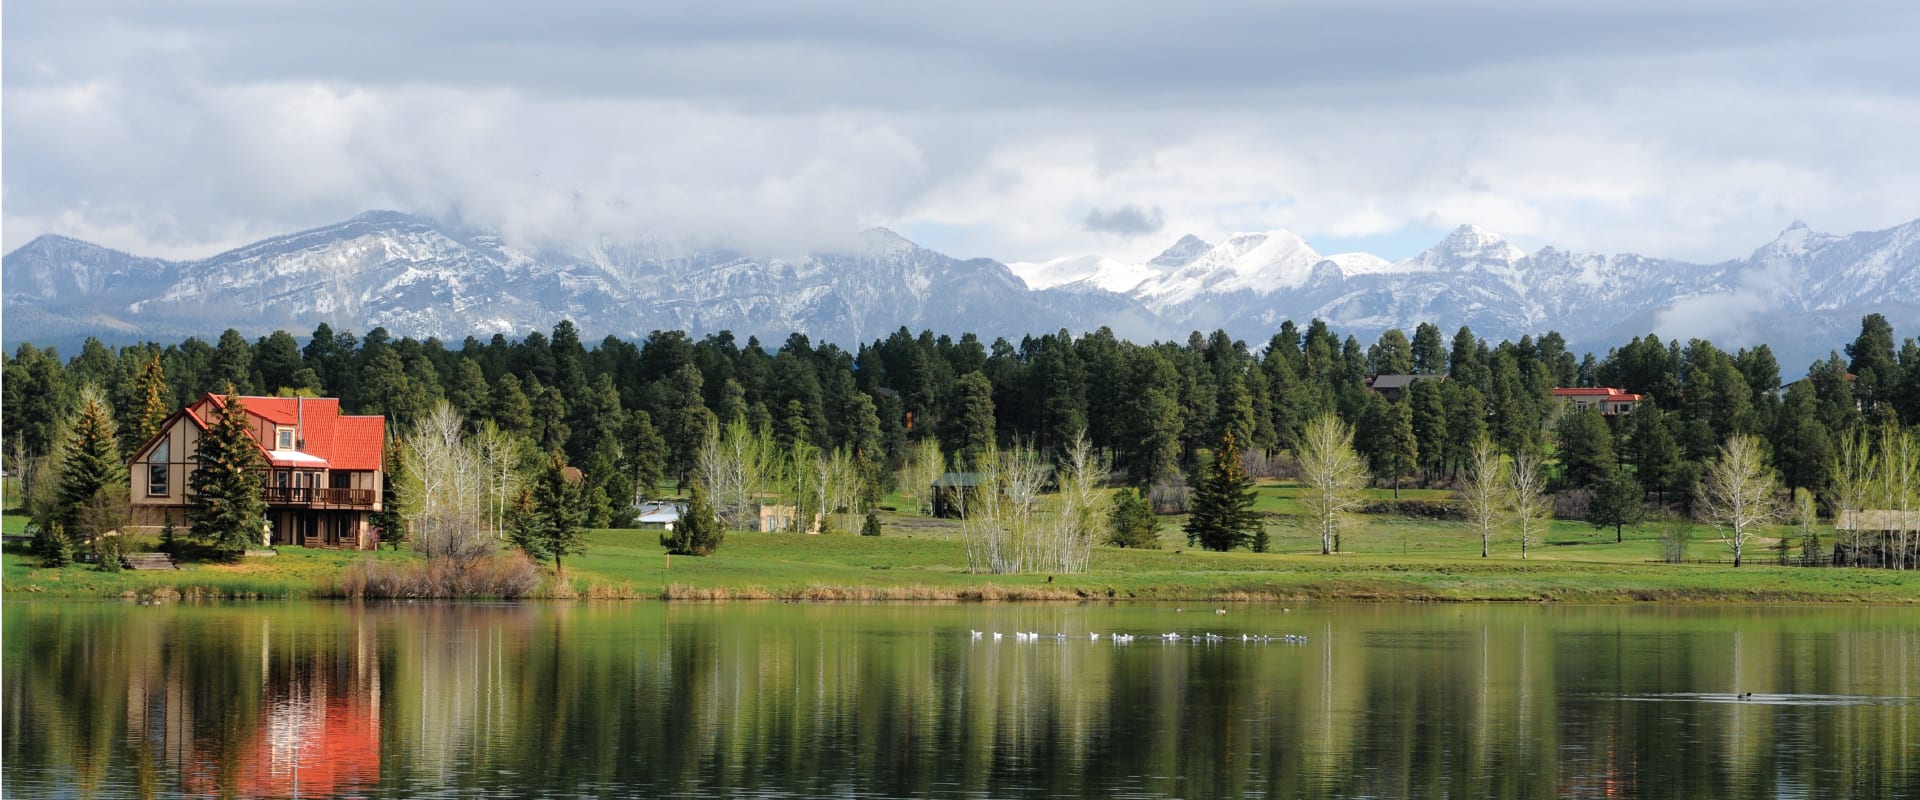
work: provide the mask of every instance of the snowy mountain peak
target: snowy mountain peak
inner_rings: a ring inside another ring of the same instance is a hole
[[[1288,230],[1234,233],[1163,278],[1142,283],[1136,292],[1153,309],[1187,302],[1201,295],[1247,291],[1262,294],[1303,285],[1310,279],[1313,267],[1323,259],[1302,239]]]
[[[913,253],[921,249],[916,243],[885,227],[873,227],[861,232],[859,241],[866,255],[877,258]]]
[[[1476,251],[1481,252],[1510,246],[1506,239],[1499,234],[1469,223],[1461,225],[1455,229],[1441,242],[1439,246],[1457,251]]]
[[[1404,268],[1414,271],[1445,270],[1455,271],[1479,268],[1504,269],[1525,258],[1525,253],[1498,234],[1471,224],[1462,224],[1436,245],[1415,258],[1403,263]]]
[[[1755,251],[1753,258],[1757,261],[1773,262],[1803,258],[1810,252],[1841,237],[1814,231],[1804,222],[1796,219],[1772,241]]]
[[[1209,250],[1212,245],[1192,234],[1186,234],[1149,262],[1149,266],[1165,271],[1171,271],[1183,267]]]

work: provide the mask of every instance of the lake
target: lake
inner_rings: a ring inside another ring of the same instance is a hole
[[[836,605],[655,603],[406,604],[289,603],[140,605],[59,601],[4,604],[4,794],[8,797],[476,797],[1612,797],[1920,797],[1920,608],[1314,604],[1177,609],[1172,605]],[[1241,640],[1292,634],[1305,642]]]

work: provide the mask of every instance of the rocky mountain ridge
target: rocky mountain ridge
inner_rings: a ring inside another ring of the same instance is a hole
[[[1795,225],[1745,258],[1708,266],[1642,256],[1574,253],[1547,247],[1529,254],[1492,232],[1464,225],[1418,256],[1393,263],[1361,252],[1323,256],[1297,235],[1282,231],[1237,234],[1212,243],[1187,235],[1145,264],[1092,255],[1026,264],[952,258],[880,229],[866,231],[855,246],[795,259],[766,259],[718,248],[677,254],[652,244],[598,245],[573,253],[518,249],[491,232],[395,212],[369,212],[342,223],[275,237],[203,259],[176,261],[141,257],[58,236],[42,236],[3,257],[6,338],[41,341],[88,335],[159,339],[212,334],[230,326],[254,334],[280,327],[301,334],[319,323],[449,339],[542,329],[566,317],[588,334],[638,337],[653,329],[681,328],[699,335],[724,329],[777,342],[793,331],[851,346],[903,327],[994,337],[1108,326],[1121,336],[1142,341],[1219,328],[1258,344],[1287,319],[1322,318],[1365,341],[1385,329],[1433,321],[1450,333],[1464,324],[1490,340],[1558,330],[1577,346],[1600,350],[1651,330],[1667,338],[1703,335],[1729,346],[1768,341],[1788,365],[1803,363],[1848,339],[1864,313],[1885,313],[1903,333],[1920,324],[1920,221],[1880,231],[1834,236]]]

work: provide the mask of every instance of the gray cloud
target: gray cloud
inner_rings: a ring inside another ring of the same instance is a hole
[[[782,251],[822,247],[871,224],[944,231],[955,255],[1035,259],[1113,246],[1112,233],[1289,228],[1306,236],[1364,237],[1408,228],[1474,222],[1530,245],[1617,249],[1709,260],[1741,255],[1796,217],[1837,231],[1886,226],[1920,214],[1920,167],[1908,157],[1907,132],[1920,127],[1920,5],[1882,0],[1824,8],[1787,0],[1675,4],[1645,0],[1587,6],[1482,0],[1440,5],[1413,2],[1201,3],[1118,8],[1093,1],[1039,4],[710,3],[694,7],[607,1],[536,8],[502,2],[276,4],[78,0],[9,6],[3,36],[4,246],[47,231],[79,235],[138,252],[183,256],[380,207],[453,215],[537,242],[576,243],[653,234]]]
[[[1165,215],[1159,207],[1148,209],[1135,205],[1123,205],[1107,210],[1096,208],[1090,210],[1083,225],[1085,230],[1097,233],[1112,233],[1127,236],[1135,236],[1156,233],[1165,228]]]

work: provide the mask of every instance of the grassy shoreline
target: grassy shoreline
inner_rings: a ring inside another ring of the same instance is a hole
[[[731,534],[719,554],[708,558],[666,557],[648,531],[596,531],[588,554],[569,560],[563,579],[554,577],[551,566],[539,596],[554,599],[772,600],[797,601],[1159,601],[1220,602],[1351,601],[1636,603],[1641,602],[1806,602],[1920,604],[1920,573],[1748,565],[1661,564],[1579,558],[1604,553],[1553,552],[1525,561],[1509,555],[1488,558],[1419,554],[1316,555],[1099,550],[1092,571],[1078,575],[977,575],[964,572],[964,551],[958,542],[926,538]],[[86,565],[44,570],[29,556],[10,550],[3,557],[7,597],[250,598],[320,598],[343,567],[359,558],[412,559],[411,552],[364,554],[284,548],[277,557],[222,564],[187,564],[180,572],[103,572]]]
[[[1186,549],[1179,516],[1162,518],[1160,550],[1096,549],[1088,574],[977,575],[968,573],[958,524],[900,512],[882,514],[885,536],[730,533],[718,553],[708,558],[666,557],[653,530],[591,531],[587,554],[567,559],[564,578],[547,565],[539,597],[560,599],[859,601],[1166,601],[1195,603],[1341,601],[1642,603],[1647,602],[1920,604],[1920,571],[1778,567],[1768,539],[1750,544],[1745,565],[1654,563],[1661,549],[1656,526],[1629,527],[1623,541],[1578,521],[1557,521],[1523,561],[1511,540],[1495,540],[1492,557],[1482,559],[1479,538],[1462,523],[1382,515],[1364,517],[1342,544],[1348,553],[1320,556],[1317,539],[1299,525],[1293,487],[1266,483],[1255,508],[1268,512],[1275,553],[1215,553]],[[0,558],[0,581],[9,600],[37,597],[220,598],[326,598],[335,579],[357,558],[418,559],[409,551],[368,553],[282,548],[278,556],[231,563],[188,563],[178,572],[104,572],[85,564],[45,570],[12,544]],[[1706,528],[1696,528],[1691,558],[1730,558]],[[1408,498],[1441,499],[1441,491],[1403,490]],[[24,520],[10,513],[4,520],[7,533],[17,533]],[[889,503],[904,509],[912,504],[896,496]]]

